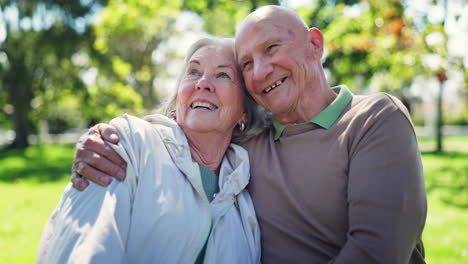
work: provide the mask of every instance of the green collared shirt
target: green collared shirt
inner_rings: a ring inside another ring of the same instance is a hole
[[[316,116],[309,121],[326,129],[329,129],[335,122],[350,102],[351,102],[353,95],[352,93],[346,86],[342,85],[331,88],[333,91],[338,94],[334,101]],[[283,132],[287,125],[282,124],[278,122],[274,117],[273,119],[273,124],[275,131],[274,140],[278,140]]]

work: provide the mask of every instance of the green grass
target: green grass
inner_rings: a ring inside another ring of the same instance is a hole
[[[0,152],[0,182],[15,183],[26,181],[32,183],[56,182],[62,180],[70,175],[72,161],[74,150],[74,145],[68,144],[70,145],[42,145],[30,147],[24,151],[20,150],[15,150],[6,152]]]
[[[448,136],[450,137],[445,137],[442,142],[443,150],[446,151],[451,151],[468,152],[468,136]],[[433,138],[424,137],[422,138],[418,138],[419,145],[422,152],[430,152],[435,150],[436,148],[436,140]]]
[[[435,196],[429,194],[428,199],[429,210],[425,229],[423,235],[423,240],[425,247],[428,264],[461,264],[468,263],[468,239],[467,235],[468,227],[468,212],[466,208],[448,206]]]
[[[46,221],[62,194],[64,187],[68,183],[73,154],[73,145],[44,145],[32,147],[25,151],[12,151],[0,154],[0,263],[34,263],[41,233]],[[428,264],[436,264],[440,263],[449,264],[468,263],[468,197],[468,150],[438,154],[425,153],[422,157],[424,166],[429,205],[428,216],[423,237],[425,245]],[[468,137],[455,137],[457,147],[464,149],[468,148]],[[424,138],[420,143],[431,142]]]
[[[52,183],[48,182],[40,184],[32,183],[18,183],[8,184],[0,183],[0,212],[1,216],[0,221],[0,263],[35,263],[35,259],[42,230],[48,217],[56,205],[63,192],[64,187],[67,181],[64,181]]]
[[[70,176],[70,171],[73,155],[73,145],[44,145],[31,147],[24,151],[18,151],[0,152],[0,248],[0,263],[34,263],[41,233],[48,217],[56,205]]]

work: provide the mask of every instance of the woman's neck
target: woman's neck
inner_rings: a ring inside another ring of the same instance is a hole
[[[192,160],[202,166],[206,167],[210,169],[217,174],[222,160],[227,149],[230,143],[231,137],[226,137],[226,135],[222,135],[214,133],[200,133],[196,132],[184,131],[187,137],[190,150],[192,156]]]

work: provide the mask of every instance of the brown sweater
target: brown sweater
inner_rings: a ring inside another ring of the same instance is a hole
[[[256,210],[262,233],[262,262],[267,263],[390,263],[424,263],[419,246],[415,248],[420,240],[426,217],[427,205],[421,160],[413,127],[408,114],[401,102],[389,95],[381,93],[369,96],[355,96],[332,127],[325,129],[314,124],[308,123],[288,126],[277,141],[272,140],[275,132],[271,129],[243,145],[249,152],[251,168],[251,181],[249,188]]]

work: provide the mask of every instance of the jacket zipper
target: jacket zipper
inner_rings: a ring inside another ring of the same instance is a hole
[[[208,244],[211,238],[212,231],[215,229],[218,223],[221,218],[222,217],[226,214],[228,210],[230,210],[233,205],[233,203],[232,203],[220,214],[219,214],[215,221],[215,222],[210,230],[209,236],[206,243]],[[207,255],[209,248],[207,247],[205,252],[205,256]],[[207,264],[206,259],[206,257],[203,261],[203,264]]]
[[[197,193],[201,196],[202,196],[202,199],[206,202],[205,205],[207,204],[208,210],[209,219],[208,224],[209,225],[208,234],[207,233],[205,240],[204,238],[204,242],[199,250],[197,255],[193,263],[197,263],[196,262],[203,250],[205,246],[208,242],[211,234],[212,228],[213,228],[211,218],[212,220],[211,211],[211,207],[210,203],[207,198],[205,193],[201,194],[197,189]],[[205,263],[205,257],[202,262]],[[206,257],[206,253],[207,247],[205,251],[205,255]],[[201,177],[200,175],[200,179],[201,181]]]

